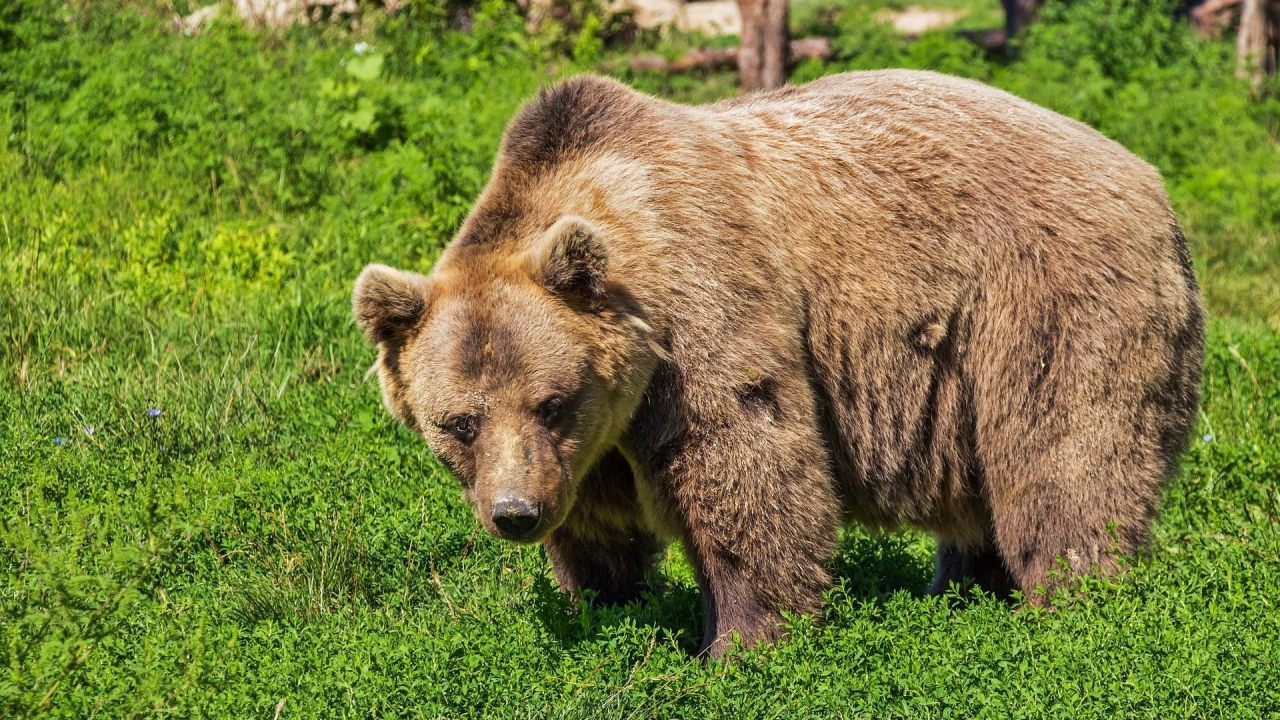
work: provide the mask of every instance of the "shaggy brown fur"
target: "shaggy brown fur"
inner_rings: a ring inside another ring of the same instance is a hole
[[[1202,351],[1201,305],[1185,242],[1154,169],[1084,125],[978,83],[930,73],[882,71],[847,74],[703,107],[672,105],[600,78],[578,78],[541,93],[510,125],[488,187],[429,277],[371,265],[355,285],[355,315],[380,350],[379,372],[387,406],[451,465],[490,532],[547,546],[561,585],[618,601],[634,595],[663,538],[681,539],[701,582],[706,610],[704,649],[720,655],[735,632],[748,644],[777,637],[781,612],[818,613],[840,522],[925,528],[940,539],[934,591],[971,579],[999,591],[1053,589],[1059,561],[1073,573],[1114,568],[1116,555],[1144,545],[1161,484],[1173,472],[1197,407]]]

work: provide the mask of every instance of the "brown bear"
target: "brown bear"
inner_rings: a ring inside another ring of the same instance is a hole
[[[1188,250],[1156,170],[1089,127],[977,82],[926,72],[880,71],[845,74],[705,106],[685,106],[646,96],[612,80],[581,76],[538,94],[508,126],[490,181],[458,233],[427,276],[371,264],[354,285],[354,316],[379,349],[378,370],[386,405],[450,467],[489,533],[546,547],[561,588],[619,602],[634,596],[665,540],[679,539],[698,577],[706,608],[703,649],[718,657],[738,635],[747,645],[777,637],[783,612],[818,613],[840,524],[854,520],[880,529],[909,524],[937,535],[936,591],[974,581],[998,593],[1017,589],[1036,602],[1074,573],[1114,570],[1117,555],[1144,545],[1161,485],[1174,471],[1197,408],[1203,348],[1202,307]]]

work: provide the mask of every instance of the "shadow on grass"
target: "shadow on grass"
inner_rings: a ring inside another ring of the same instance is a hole
[[[904,591],[916,598],[924,597],[934,573],[934,562],[932,556],[922,556],[912,535],[904,533],[875,535],[849,533],[841,542],[831,567],[832,575],[847,595],[855,599],[884,602],[897,593]]]
[[[549,573],[538,575],[533,591],[535,607],[540,619],[564,649],[598,640],[611,628],[623,625],[657,629],[660,635],[671,637],[688,652],[696,652],[701,640],[703,614],[701,596],[698,588],[663,575],[653,577],[649,588],[639,600],[625,605],[609,605],[578,601],[559,591]],[[843,538],[830,568],[839,591],[854,599],[884,605],[896,594],[905,591],[915,598],[924,597],[934,571],[932,558],[923,557],[909,536],[899,535],[870,536],[858,535]]]
[[[571,648],[581,643],[597,641],[608,629],[626,625],[642,628],[656,628],[661,635],[671,637],[688,652],[697,651],[701,638],[702,616],[701,597],[698,589],[655,573],[646,589],[638,600],[625,604],[610,604],[572,598],[559,590],[548,572],[537,576],[533,590],[534,605],[540,619],[564,649]]]

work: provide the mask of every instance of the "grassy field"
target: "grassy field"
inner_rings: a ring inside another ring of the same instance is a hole
[[[923,66],[980,78],[1090,122],[1160,167],[1189,233],[1211,313],[1203,408],[1182,475],[1169,485],[1152,550],[1118,580],[1092,581],[1055,612],[1017,611],[993,599],[925,598],[933,542],[920,534],[844,534],[824,625],[797,618],[790,642],[725,665],[694,660],[700,626],[696,586],[678,547],[671,550],[651,594],[629,607],[579,608],[557,592],[541,549],[506,545],[479,532],[454,483],[415,437],[389,420],[366,370],[373,358],[349,318],[349,284],[366,261],[427,269],[483,183],[504,123],[522,99],[558,75],[616,65],[620,52],[590,28],[528,38],[508,5],[481,4],[468,34],[447,29],[440,7],[421,1],[404,17],[362,29],[314,28],[261,37],[225,23],[191,39],[164,29],[165,18],[143,3],[84,12],[85,3],[15,0],[0,8],[0,569],[0,717],[358,717],[1272,717],[1280,713],[1280,101],[1250,97],[1231,77],[1230,44],[1195,40],[1157,3],[1051,5],[1013,62],[994,61],[943,32],[909,45],[868,23],[868,8],[833,8],[806,21],[837,37],[838,59],[797,69],[798,80],[845,68]],[[622,76],[644,89],[691,102],[733,91],[729,75]],[[649,47],[675,52],[687,39],[647,39]]]

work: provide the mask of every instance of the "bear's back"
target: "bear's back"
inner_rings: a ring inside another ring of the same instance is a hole
[[[725,131],[774,151],[772,169],[782,176],[788,166],[798,169],[802,183],[817,172],[828,178],[841,172],[862,175],[851,189],[868,188],[873,196],[931,195],[925,214],[957,210],[956,216],[974,215],[1015,228],[1023,223],[1040,232],[1048,216],[1087,226],[1086,236],[1097,227],[1132,218],[1136,229],[1172,217],[1159,175],[1151,166],[1089,126],[982,83],[926,71],[884,70],[835,74],[804,85],[732,99],[705,109],[725,122]]]

